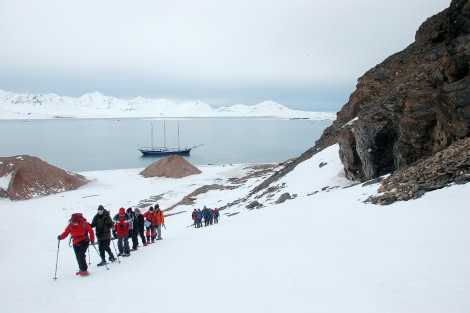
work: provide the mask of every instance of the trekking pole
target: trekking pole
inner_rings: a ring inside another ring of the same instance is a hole
[[[58,239],[58,247],[57,252],[56,263],[55,270],[55,274],[53,279],[56,280],[57,280],[57,275],[56,277],[57,272],[58,262],[59,249],[60,245],[60,239]]]
[[[119,255],[118,255],[116,247],[114,241],[114,239],[111,239],[112,243],[113,241],[113,246],[115,251],[118,262],[119,264],[120,262]]]
[[[101,259],[101,254],[100,256],[99,252],[94,244],[92,244],[95,249],[95,250],[100,257]],[[105,260],[104,259],[106,269],[109,270],[109,269]]]
[[[91,265],[91,257],[89,251],[89,245],[87,250],[88,250],[89,263],[87,264]]]

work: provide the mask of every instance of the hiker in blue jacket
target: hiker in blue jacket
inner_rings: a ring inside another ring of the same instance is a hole
[[[209,224],[210,215],[210,211],[205,205],[202,211],[203,216],[204,220],[204,226],[208,226]]]
[[[203,227],[202,226],[202,219],[203,215],[201,210],[199,209],[198,208],[197,215],[197,228]]]

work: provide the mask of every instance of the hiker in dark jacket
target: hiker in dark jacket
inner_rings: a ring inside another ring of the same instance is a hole
[[[210,212],[209,207],[208,209],[205,205],[202,211],[202,213],[204,220],[204,226],[208,226],[209,224]]]
[[[112,262],[116,260],[112,252],[110,247],[111,233],[114,223],[109,215],[109,212],[101,205],[99,205],[97,214],[94,217],[90,226],[95,229],[95,232],[97,237],[99,249],[99,253],[102,261],[96,266],[102,266],[106,264],[105,253],[106,252],[108,253],[109,259]]]
[[[146,238],[145,237],[144,232],[144,228],[145,220],[139,208],[136,208],[135,211],[135,218],[134,231],[140,236],[143,246],[147,246]]]
[[[199,209],[198,208],[197,215],[197,228],[203,227],[202,226],[202,220],[203,214],[201,210]]]
[[[214,209],[212,212],[213,219],[215,224],[219,223],[218,222],[219,216],[220,215],[218,210],[219,209],[215,208]]]
[[[132,222],[133,228],[130,230],[129,235],[131,237],[132,243],[132,250],[137,250],[138,244],[138,232],[136,228],[135,229],[136,222],[136,218],[135,213],[131,210],[133,209],[129,207],[126,212],[130,218],[131,222]]]
[[[196,209],[194,209],[191,215],[192,217],[194,228],[198,227],[197,226],[197,216],[198,214]]]

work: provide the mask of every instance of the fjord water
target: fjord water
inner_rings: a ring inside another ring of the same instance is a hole
[[[176,120],[120,119],[60,119],[38,120],[0,120],[0,157],[7,157],[24,154],[38,157],[50,164],[73,172],[133,168],[144,168],[162,157],[145,157],[137,150],[138,146],[151,146],[151,130],[153,126],[153,146],[162,146],[164,142],[164,128],[167,147],[178,147],[178,127],[179,129],[179,146],[183,148],[202,145],[192,150],[190,156],[185,157],[192,165],[247,163],[277,163],[296,157],[314,145],[324,129],[331,124],[332,120],[321,120],[252,118],[193,118]]]

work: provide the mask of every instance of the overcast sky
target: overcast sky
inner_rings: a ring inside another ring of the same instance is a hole
[[[106,95],[129,99],[138,96],[173,99],[178,101],[201,100],[215,107],[240,103],[251,105],[267,100],[272,100],[295,109],[338,111],[354,90],[358,78],[388,56],[403,49],[414,41],[415,32],[424,20],[448,7],[451,0],[397,0],[391,1],[369,0],[306,1],[298,0],[198,0],[134,0],[130,1],[116,0],[0,0],[0,88],[6,91],[33,93],[55,93],[59,95],[77,97],[89,92],[98,91]]]

